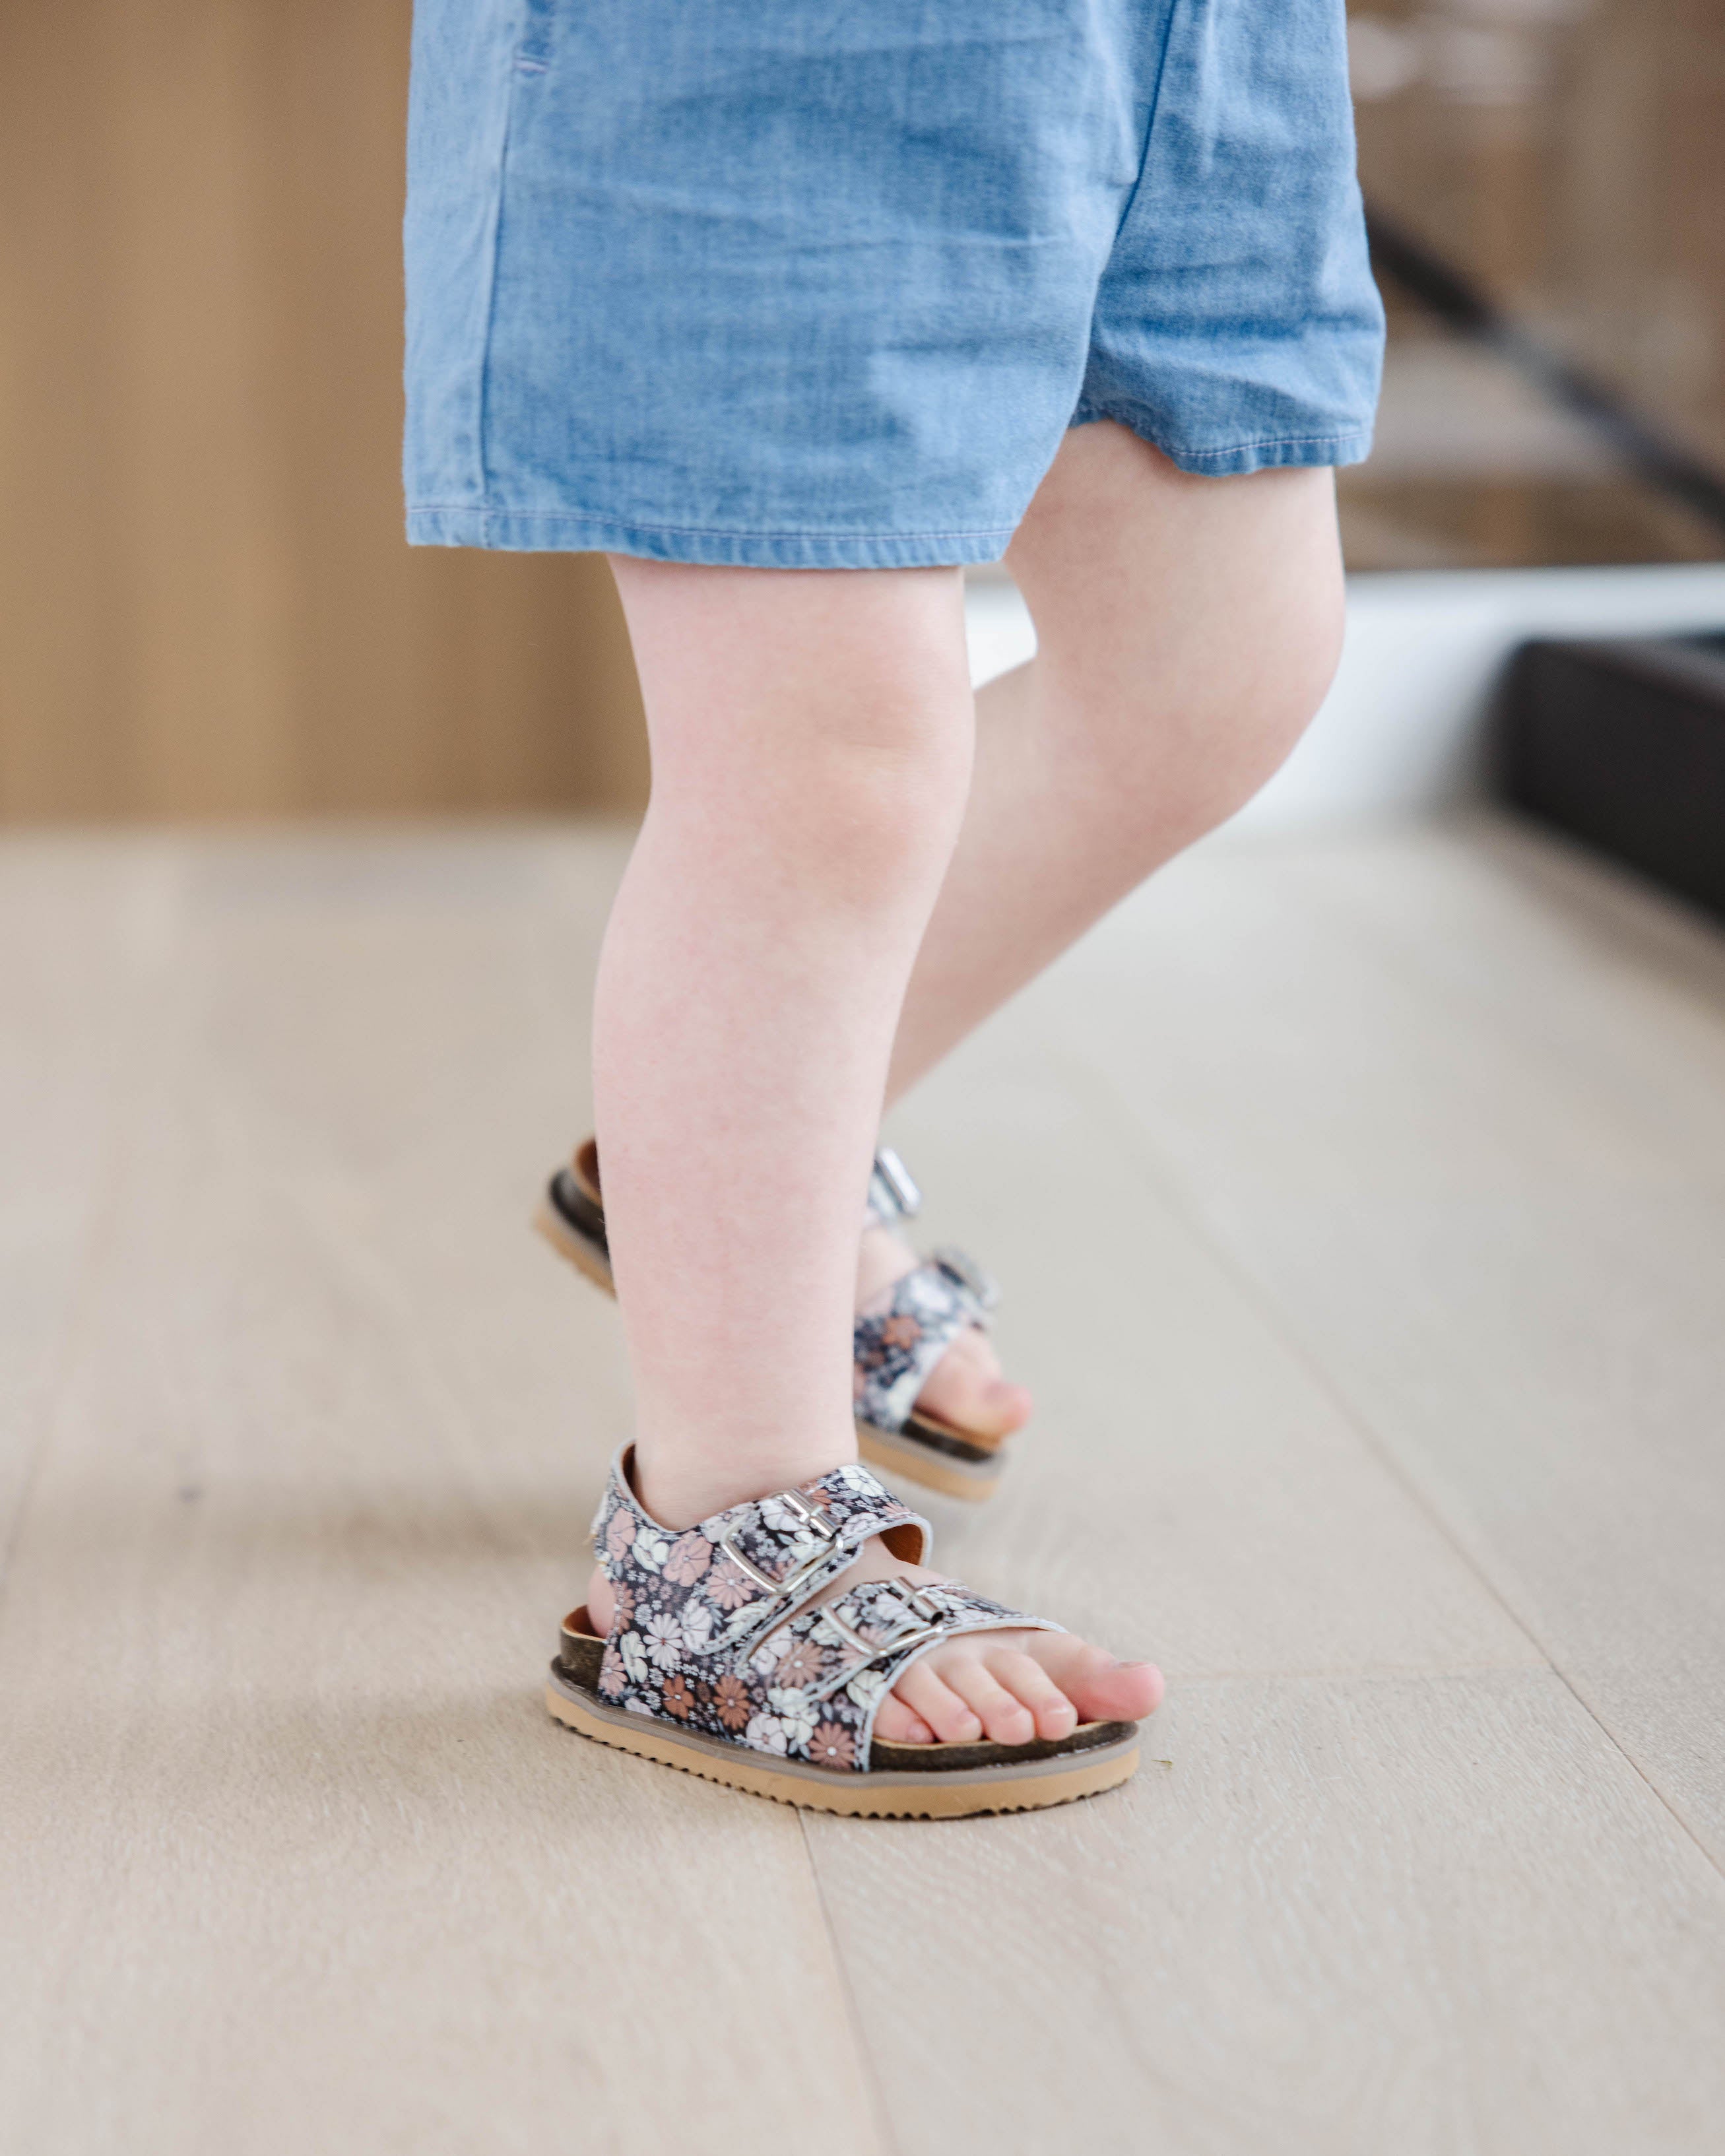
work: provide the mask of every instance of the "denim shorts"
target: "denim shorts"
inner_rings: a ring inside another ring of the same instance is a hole
[[[598,550],[696,562],[811,567],[967,563],[999,557],[1070,424],[1113,418],[1198,475],[1355,461],[1368,449],[1384,326],[1367,259],[1346,78],[1343,0],[416,0],[410,115],[405,477],[413,542],[499,548]]]

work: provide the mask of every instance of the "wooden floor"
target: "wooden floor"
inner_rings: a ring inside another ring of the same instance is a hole
[[[1006,1349],[1041,1405],[1009,1493],[983,1517],[938,1514],[944,1561],[981,1586],[1164,1661],[1172,1690],[1128,1790],[1046,1816],[937,1825],[811,1820],[589,1747],[542,1716],[536,1677],[582,1576],[584,1527],[629,1411],[614,1315],[524,1232],[540,1177],[584,1123],[584,993],[623,839],[593,831],[8,842],[0,851],[0,1530],[8,1553],[0,1622],[0,2146],[24,2156],[1712,2156],[1725,2124],[1725,938],[1505,826],[1478,824],[1329,839],[1223,841],[1175,868],[979,1038],[898,1118],[895,1135],[933,1195],[930,1234],[972,1241],[1007,1280]]]

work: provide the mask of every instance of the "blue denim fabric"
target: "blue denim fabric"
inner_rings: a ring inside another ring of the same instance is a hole
[[[1069,424],[1112,417],[1199,474],[1358,460],[1368,449],[1384,325],[1366,258],[1344,66],[1343,0],[417,0],[410,121],[405,479],[413,542],[508,548],[599,549],[686,562],[856,567],[988,561],[999,557]]]

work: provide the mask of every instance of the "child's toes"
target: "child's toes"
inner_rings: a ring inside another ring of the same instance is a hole
[[[989,1666],[1001,1684],[1019,1700],[1034,1719],[1035,1736],[1045,1741],[1060,1741],[1070,1735],[1079,1720],[1077,1709],[1046,1671],[1028,1654],[1003,1650],[989,1657]]]
[[[1016,1745],[1031,1741],[1037,1732],[1032,1712],[978,1659],[955,1656],[944,1673],[947,1681],[978,1716],[990,1742]]]
[[[895,1694],[890,1695],[881,1704],[876,1717],[875,1734],[883,1741],[893,1743],[929,1743],[935,1741],[933,1730],[923,1718]]]
[[[925,1661],[914,1664],[899,1681],[892,1697],[922,1719],[938,1741],[948,1743],[973,1742],[983,1736],[983,1724],[973,1709]]]

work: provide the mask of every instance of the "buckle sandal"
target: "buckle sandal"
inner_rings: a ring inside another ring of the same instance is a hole
[[[875,1465],[949,1496],[978,1501],[994,1493],[1004,1462],[1004,1440],[957,1425],[916,1405],[917,1396],[954,1338],[968,1328],[988,1329],[999,1291],[992,1277],[963,1251],[942,1246],[896,1282],[886,1309],[855,1319],[854,1335],[855,1418],[859,1450]],[[608,1293],[615,1293],[607,1240],[596,1142],[589,1137],[551,1180],[534,1224],[555,1250]],[[896,1153],[882,1147],[870,1173],[865,1225],[891,1228],[914,1218],[922,1196]]]
[[[813,1600],[853,1566],[864,1543],[877,1534],[906,1562],[925,1561],[932,1531],[862,1466],[842,1466],[793,1490],[734,1507],[680,1534],[659,1526],[634,1496],[627,1450],[615,1459],[593,1530],[598,1561],[617,1597],[610,1638],[599,1640],[583,1606],[565,1620],[546,1697],[552,1715],[586,1737],[732,1787],[802,1807],[852,1815],[942,1818],[1051,1807],[1112,1788],[1131,1778],[1139,1763],[1137,1722],[1089,1722],[1059,1742],[891,1744],[872,1737],[878,1708],[905,1670],[941,1641],[963,1633],[1004,1629],[1062,1630],[1048,1620],[1019,1614],[957,1584],[864,1583],[815,1609]]]

